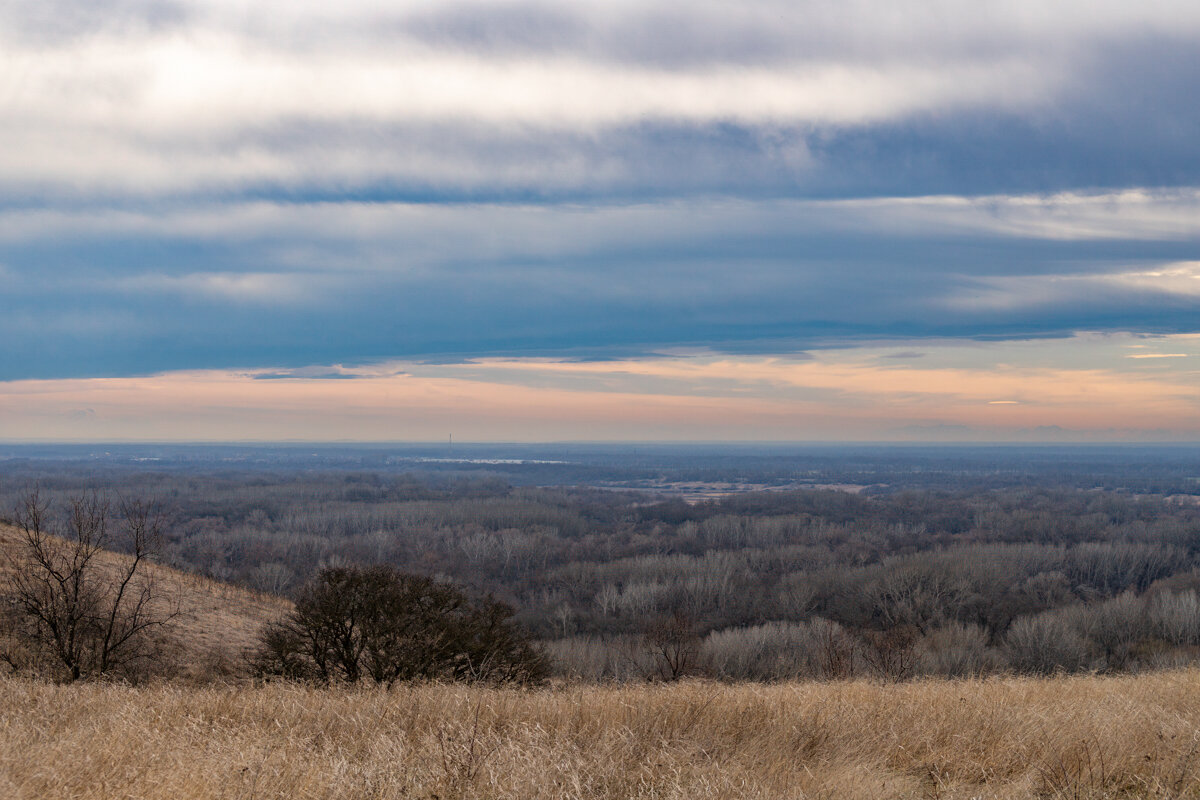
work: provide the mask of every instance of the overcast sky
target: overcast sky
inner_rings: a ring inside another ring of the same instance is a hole
[[[813,439],[1200,440],[1200,3],[1188,2],[783,2],[385,2],[361,0],[12,0],[0,5],[0,439],[412,439]]]

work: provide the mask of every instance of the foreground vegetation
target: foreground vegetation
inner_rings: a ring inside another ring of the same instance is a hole
[[[126,486],[74,495],[65,481],[19,505],[0,538],[0,798],[425,798],[1176,798],[1200,796],[1200,605],[1200,507],[1197,496],[1067,488],[753,493],[695,505],[597,489],[522,489],[500,481],[418,476],[265,474],[257,478],[144,474]],[[128,496],[156,483],[162,516]]]
[[[391,690],[315,689],[294,684],[136,687],[99,683],[59,685],[16,678],[0,678],[0,795],[11,798],[287,798],[292,799],[503,798],[838,798],[1180,798],[1200,795],[1200,670],[1139,675],[927,680],[898,684],[859,681],[728,685],[692,681],[668,685],[564,686],[531,690],[458,685],[398,686]]]

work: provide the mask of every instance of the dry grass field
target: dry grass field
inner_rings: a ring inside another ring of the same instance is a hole
[[[611,686],[564,685],[534,690],[408,685],[391,691],[249,684],[238,676],[238,660],[265,621],[286,612],[287,602],[154,566],[155,577],[185,609],[174,630],[185,680],[138,687],[99,683],[61,685],[15,677],[0,677],[0,797],[6,800],[309,799],[536,800],[540,798],[825,798],[832,800],[899,798],[1200,798],[1200,669],[1116,677],[1014,678],[881,684],[867,681],[765,685],[683,684]],[[13,547],[13,531],[0,529],[0,550]],[[105,568],[115,568],[122,556],[104,553]],[[224,673],[231,683],[202,685]]]
[[[706,683],[628,687],[570,686],[533,690],[432,686],[376,691],[322,690],[289,685],[215,687],[85,685],[57,686],[18,679],[0,679],[0,797],[17,799],[218,798],[428,798],[533,799],[540,798],[830,798],[1179,798],[1200,796],[1200,670],[1131,676],[932,681],[893,685],[861,682],[726,686]]]

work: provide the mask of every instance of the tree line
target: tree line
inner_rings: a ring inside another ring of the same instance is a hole
[[[730,679],[864,674],[889,676],[1068,669],[1139,669],[1186,661],[1200,644],[1184,631],[1200,582],[1200,512],[1193,497],[1060,487],[880,492],[797,491],[750,493],[697,504],[592,488],[519,488],[491,478],[371,474],[156,474],[145,481],[167,508],[160,529],[162,559],[180,568],[299,599],[329,570],[384,567],[510,607],[509,623],[538,640],[552,671],[595,678],[650,677],[697,674]],[[304,669],[322,679],[321,669],[311,657]]]

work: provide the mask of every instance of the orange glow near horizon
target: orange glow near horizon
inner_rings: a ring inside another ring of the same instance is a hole
[[[14,381],[0,384],[0,438],[11,440],[172,440],[189,441],[278,440],[431,441],[451,433],[463,441],[630,440],[1039,440],[1136,440],[1200,438],[1200,377],[1191,367],[1196,337],[1162,337],[1153,341],[1171,349],[1172,358],[1128,360],[1129,348],[1148,347],[1133,337],[1078,337],[1050,344],[946,345],[906,359],[895,345],[824,350],[807,357],[740,357],[697,354],[634,360],[577,362],[542,359],[482,359],[459,364],[390,364],[351,370],[336,368],[318,376],[300,369],[281,377],[269,371],[187,371],[140,377]],[[1045,351],[1063,349],[1062,363],[1087,363],[1073,369],[1044,362]],[[338,369],[350,379],[331,379]]]

